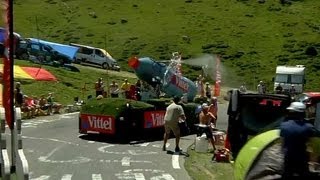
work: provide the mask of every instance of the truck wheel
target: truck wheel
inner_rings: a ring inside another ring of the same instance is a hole
[[[109,65],[107,63],[103,63],[102,66],[103,69],[109,69]]]

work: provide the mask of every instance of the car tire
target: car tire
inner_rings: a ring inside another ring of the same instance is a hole
[[[24,53],[20,55],[20,59],[25,60],[29,60],[30,57],[28,53]]]
[[[102,66],[103,69],[109,69],[109,65],[107,63],[103,63]]]

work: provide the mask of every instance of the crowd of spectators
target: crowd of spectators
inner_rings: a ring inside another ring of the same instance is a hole
[[[159,98],[161,93],[160,88],[160,86],[155,83],[154,86],[151,85],[146,82],[139,79],[135,82],[137,83],[132,84],[127,80],[129,79],[124,79],[123,83],[120,85],[114,80],[112,80],[111,84],[107,87],[105,86],[102,78],[99,78],[97,82],[95,84],[96,97],[98,98],[98,96],[102,97],[108,97],[115,98],[122,97],[127,99],[131,99],[140,101],[143,97],[147,95],[153,98]]]
[[[25,118],[29,119],[38,116],[52,115],[53,114],[60,113],[60,109],[63,108],[61,104],[54,101],[54,98],[52,93],[48,93],[48,95],[43,94],[39,97],[33,96],[29,96],[23,93],[20,82],[16,82],[14,93],[14,102],[16,107],[20,107],[22,112],[23,112]]]

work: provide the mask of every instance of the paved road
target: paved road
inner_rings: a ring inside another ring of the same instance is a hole
[[[24,152],[29,163],[30,173],[31,179],[36,180],[67,180],[71,179],[76,180],[99,180],[103,179],[108,180],[127,179],[146,180],[144,179],[157,180],[169,180],[190,179],[184,167],[185,154],[175,154],[170,152],[174,150],[174,139],[170,139],[167,145],[169,152],[161,151],[162,139],[132,145],[128,144],[118,144],[99,139],[91,139],[86,136],[80,136],[78,133],[78,113],[61,115],[47,116],[25,121],[22,126]],[[220,104],[218,126],[222,129],[226,129],[226,104]],[[180,147],[184,150],[194,142],[194,135],[190,135],[182,138]]]

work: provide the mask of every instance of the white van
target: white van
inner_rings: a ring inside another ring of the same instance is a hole
[[[79,47],[79,49],[76,54],[75,57],[75,62],[80,63],[87,63],[101,66],[104,69],[110,69],[119,71],[120,69],[116,60],[105,50],[104,49],[87,46],[73,43],[70,43],[71,46]]]

